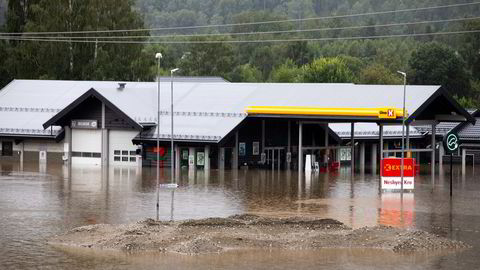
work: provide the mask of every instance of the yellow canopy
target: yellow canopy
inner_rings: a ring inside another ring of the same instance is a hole
[[[330,116],[341,116],[364,117],[376,117],[380,119],[392,119],[401,118],[403,115],[403,109],[384,107],[386,108],[324,108],[310,107],[288,106],[251,106],[246,108],[246,112],[250,115],[261,114],[292,115],[307,115]]]

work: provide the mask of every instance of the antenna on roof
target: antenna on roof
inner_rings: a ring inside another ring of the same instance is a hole
[[[121,90],[125,89],[126,83],[118,83],[118,87],[117,90]]]

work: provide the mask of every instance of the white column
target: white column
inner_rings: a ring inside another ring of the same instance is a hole
[[[205,171],[210,170],[210,159],[209,154],[210,156],[210,147],[211,146],[207,145],[206,144],[204,152],[205,156],[205,158],[204,163],[205,161],[204,169]]]
[[[177,145],[175,145],[175,160],[174,164],[175,168],[175,175],[176,179],[179,179],[181,166],[181,151],[179,146]]]
[[[365,144],[366,143],[362,142],[360,144],[359,162],[360,161],[360,169],[363,173],[365,170]]]
[[[465,175],[466,171],[466,148],[462,148],[461,152],[462,154],[461,159],[462,165],[461,163],[462,169],[462,175]]]
[[[19,159],[20,157],[20,171],[23,171],[24,167],[24,152],[25,146],[25,142],[24,140],[21,144],[20,154]]]
[[[326,147],[324,156],[323,161],[324,163],[328,163],[329,151],[329,147],[328,149],[329,143],[328,125],[328,123],[327,122],[324,126],[324,134],[325,138],[324,145]]]
[[[380,159],[383,159],[384,158],[383,147],[384,149],[383,132],[383,124],[379,124],[379,139],[380,155]]]
[[[300,175],[303,169],[303,152],[302,148],[303,124],[302,122],[299,122],[299,134],[298,141],[299,139],[298,150],[298,167],[299,175]]]
[[[355,149],[354,132],[354,123],[351,123],[351,168],[352,174],[354,173],[355,169]]]
[[[288,137],[287,146],[286,157],[289,155],[289,152],[291,156],[291,122],[292,121],[288,120]],[[286,158],[286,162],[287,170],[290,170],[290,163],[287,158]]]
[[[101,113],[101,140],[101,161],[102,167],[107,167],[108,165],[109,144],[108,141],[108,131],[105,126],[106,119],[105,118],[105,103],[102,102]]]
[[[443,145],[443,143],[439,145],[439,166],[441,166],[442,168],[443,164],[443,156],[445,155],[445,151]]]
[[[239,162],[238,164],[239,157],[239,153],[238,149],[239,143],[239,136],[238,129],[235,133],[235,147],[233,149],[233,159],[232,166],[234,170],[238,169],[238,168]]]
[[[218,151],[218,169],[220,170],[224,170],[225,168],[225,148],[223,147],[219,147]]]
[[[102,145],[101,152],[101,161],[102,167],[108,167],[109,147],[109,140],[108,142],[109,134],[109,130],[107,129],[102,129],[101,132],[101,141]]]
[[[189,150],[189,170],[192,170],[196,169],[196,156],[195,149],[194,147],[190,147]],[[192,160],[193,158],[193,162],[191,162]]]
[[[435,175],[435,161],[436,143],[436,138],[435,140],[436,132],[436,124],[432,124],[432,131],[431,144],[432,148],[431,157],[431,170],[432,176]]]
[[[64,128],[65,132],[64,147],[64,156],[66,160],[66,165],[71,165],[72,163],[71,158],[72,160],[72,154],[71,156],[72,150],[72,131],[70,127],[69,126],[65,126]]]
[[[373,143],[371,147],[371,164],[372,174],[376,174],[377,168],[377,144]]]
[[[265,120],[262,120],[262,128],[261,132],[262,132],[261,153],[264,153],[265,145]]]

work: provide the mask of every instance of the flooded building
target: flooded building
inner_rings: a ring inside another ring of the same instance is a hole
[[[160,78],[160,111],[157,107],[157,82],[60,81],[38,80],[14,80],[0,92],[0,122],[1,160],[17,160],[21,163],[28,159],[44,162],[59,162],[85,166],[149,166],[154,165],[210,169],[237,168],[242,166],[302,170],[318,162],[323,169],[354,160],[357,168],[364,169],[369,163],[376,172],[376,164],[381,156],[399,154],[398,143],[403,132],[406,136],[406,147],[414,156],[418,153],[429,155],[434,162],[437,142],[436,133],[430,134],[415,127],[427,125],[434,130],[440,122],[475,123],[475,118],[465,110],[439,86],[408,86],[406,130],[401,131],[403,86],[389,85],[241,83],[229,83],[220,78],[180,78],[172,82],[166,78]],[[169,147],[173,135],[174,147]],[[157,148],[157,136],[161,143]]]

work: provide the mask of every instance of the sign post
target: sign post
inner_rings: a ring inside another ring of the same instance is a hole
[[[458,142],[459,142],[458,136],[455,132],[451,131],[444,137],[443,141],[443,145],[446,152],[450,154],[450,197],[452,197],[453,173],[453,152],[457,151],[457,150],[459,146]]]

